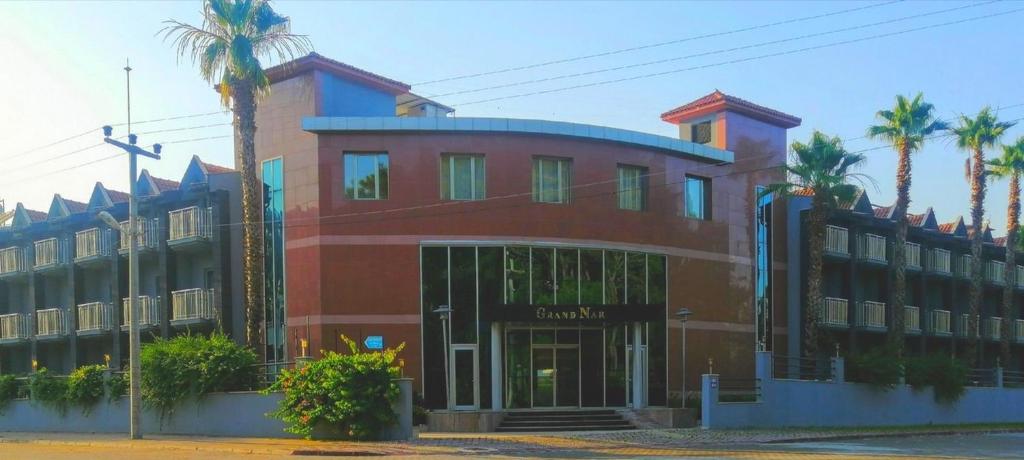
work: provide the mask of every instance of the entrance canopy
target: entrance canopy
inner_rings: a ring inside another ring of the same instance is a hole
[[[482,320],[492,322],[543,322],[602,323],[659,321],[665,319],[665,304],[569,305],[554,305],[504,304],[491,306],[480,310]]]

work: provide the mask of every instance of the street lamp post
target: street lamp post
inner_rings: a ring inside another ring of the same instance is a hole
[[[450,394],[450,375],[448,359],[449,349],[449,336],[447,327],[452,309],[447,305],[441,305],[432,311],[438,315],[441,321],[442,329],[442,335],[444,347],[444,358],[443,358],[445,377],[444,381],[445,390],[446,406],[449,410],[453,409]]]
[[[688,319],[692,314],[691,310],[687,308],[681,308],[674,314],[681,322],[682,373],[681,397],[682,401],[682,408],[686,408],[686,338],[686,327]]]

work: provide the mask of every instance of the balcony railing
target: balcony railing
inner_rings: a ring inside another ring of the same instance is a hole
[[[916,243],[906,242],[905,245],[905,255],[906,267],[912,269],[922,269],[921,258],[921,245]]]
[[[26,271],[25,260],[25,249],[21,247],[7,247],[9,248],[0,249],[0,276],[19,273],[23,273]]]
[[[157,248],[159,244],[159,240],[158,219],[147,219],[139,217],[137,221],[137,246],[140,250]],[[129,234],[129,221],[122,221],[120,225],[119,251],[126,252],[129,250],[130,239]]]
[[[203,320],[211,320],[216,319],[216,311],[214,305],[214,289],[205,289],[195,288],[172,292],[172,321]]]
[[[192,239],[207,239],[211,238],[213,234],[212,221],[212,208],[202,208],[194,206],[192,207],[171,211],[169,213],[169,241],[176,241]]]
[[[1015,283],[1016,287],[1020,288],[1024,288],[1024,266],[1017,265],[1015,268]]]
[[[904,322],[905,330],[909,332],[921,332],[920,315],[920,309],[915,306],[905,306],[904,309],[905,317]]]
[[[930,272],[940,274],[951,274],[950,257],[950,251],[936,248],[928,251],[928,266],[927,268]]]
[[[155,297],[147,296],[138,296],[139,312],[139,324],[140,328],[156,327],[160,325],[160,319],[161,299],[159,296]],[[130,298],[122,298],[123,311],[122,322],[122,328],[127,329],[130,325]]]
[[[990,317],[982,319],[982,330],[984,334],[984,338],[992,340],[1000,340],[1002,336],[1001,331],[1002,317]]]
[[[960,315],[957,319],[957,327],[955,332],[958,337],[969,337],[978,334],[980,327],[980,322],[976,322],[973,334],[968,335],[969,327],[969,316],[971,315],[965,313]]]
[[[835,327],[846,327],[849,325],[848,318],[848,299],[834,298],[829,297],[824,299],[823,313],[821,319],[822,324]]]
[[[1005,281],[1005,263],[998,261],[988,261],[985,265],[985,277],[986,281],[999,285],[1003,285]]]
[[[836,254],[849,255],[849,234],[848,229],[832,225],[828,225],[826,228],[826,232],[825,251]]]
[[[886,237],[873,234],[861,234],[858,239],[858,255],[860,259],[877,262],[887,262],[886,247]]]
[[[94,302],[77,305],[78,321],[77,332],[89,332],[108,331],[112,329],[112,308],[109,303],[101,302]]]
[[[34,242],[35,254],[35,259],[34,268],[40,269],[53,267],[68,262],[68,245],[66,239],[50,238]]]
[[[37,319],[37,336],[65,336],[68,332],[68,324],[66,319],[64,310],[60,308],[50,308],[36,311]]]
[[[1016,319],[1015,322],[1014,333],[1015,331],[1015,338],[1018,343],[1024,343],[1024,319]]]
[[[886,328],[886,303],[870,301],[863,301],[858,303],[857,320],[857,326],[871,328]]]
[[[0,340],[4,340],[8,341],[28,339],[31,335],[31,320],[28,314],[13,313],[9,314],[0,315]]]
[[[933,310],[930,315],[930,327],[929,329],[932,334],[939,335],[951,335],[951,313],[947,310]]]
[[[77,232],[75,236],[75,260],[78,261],[98,257],[105,257],[111,255],[111,239],[110,230],[95,228]]]
[[[968,254],[963,254],[955,257],[954,262],[953,272],[957,277],[968,278],[970,277],[973,256]]]

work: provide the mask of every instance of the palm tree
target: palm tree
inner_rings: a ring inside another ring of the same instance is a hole
[[[986,193],[984,149],[993,146],[999,139],[1014,123],[1008,122],[1000,122],[989,107],[985,107],[973,119],[964,115],[960,116],[959,125],[952,130],[959,148],[969,154],[965,166],[971,188],[971,216],[972,226],[971,249],[972,257],[969,299],[968,332],[970,336],[967,349],[967,362],[972,366],[977,364],[978,337],[977,328],[982,297],[982,247],[983,241],[982,220],[984,216],[984,202]]]
[[[822,274],[825,234],[828,216],[840,203],[852,200],[858,188],[848,182],[857,175],[850,171],[865,159],[863,155],[847,152],[838,137],[830,137],[816,130],[807,144],[796,141],[790,146],[793,152],[791,164],[784,166],[789,176],[788,182],[770,184],[761,195],[774,193],[787,196],[797,191],[808,191],[813,194],[807,222],[809,253],[809,263],[807,279],[807,304],[804,310],[804,357],[816,358],[819,342],[818,337],[818,323],[824,300],[822,285]]]
[[[289,18],[274,11],[267,0],[206,0],[202,11],[203,23],[198,27],[174,20],[165,21],[166,26],[162,31],[166,40],[173,37],[173,42],[180,57],[187,57],[198,64],[201,76],[208,82],[214,84],[221,97],[221,103],[233,111],[235,163],[241,168],[242,193],[244,302],[246,314],[246,343],[254,348],[260,343],[263,313],[262,249],[260,242],[260,190],[255,169],[254,135],[256,130],[255,115],[258,100],[269,93],[270,83],[259,58],[271,56],[283,61],[291,59],[298,54],[304,54],[312,47],[306,36],[291,34]]]
[[[882,139],[892,145],[898,156],[898,164],[896,174],[897,199],[893,213],[896,224],[896,238],[893,263],[894,273],[894,284],[889,315],[891,320],[890,341],[896,348],[897,353],[901,355],[904,346],[905,320],[904,307],[906,303],[906,243],[909,224],[907,214],[910,202],[910,190],[912,177],[911,154],[919,150],[927,137],[938,131],[948,129],[944,122],[935,118],[933,105],[923,101],[923,93],[918,93],[912,100],[898,94],[894,109],[877,111],[876,118],[882,123],[868,128],[867,137],[874,139]]]
[[[1012,314],[1014,295],[1014,280],[1013,276],[1016,265],[1016,248],[1019,225],[1020,205],[1020,177],[1024,169],[1024,135],[1018,139],[1014,145],[1003,146],[1003,152],[1002,157],[988,161],[988,174],[995,178],[1009,178],[1009,190],[1007,210],[1007,230],[1005,248],[1004,289],[1000,315],[1003,319],[1001,329],[1000,358],[1004,366],[1010,364],[1010,349]]]

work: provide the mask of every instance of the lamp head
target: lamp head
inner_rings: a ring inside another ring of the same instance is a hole
[[[129,134],[128,137],[130,146],[131,145],[136,145],[137,141],[137,135],[135,134]]]
[[[438,314],[442,320],[447,319],[448,315],[450,314],[452,310],[449,305],[441,305],[437,307],[439,308],[434,309],[432,313]]]
[[[686,322],[693,313],[690,309],[686,308],[680,308],[674,315],[681,321]]]
[[[112,134],[112,128],[110,125],[106,125],[102,127],[102,128],[104,135],[104,137],[110,137]]]
[[[116,229],[120,228],[120,224],[108,211],[102,211],[97,213],[96,217],[109,227]]]
[[[161,154],[162,149],[162,145],[158,143],[157,143],[152,146],[152,148],[154,153],[158,155]]]

